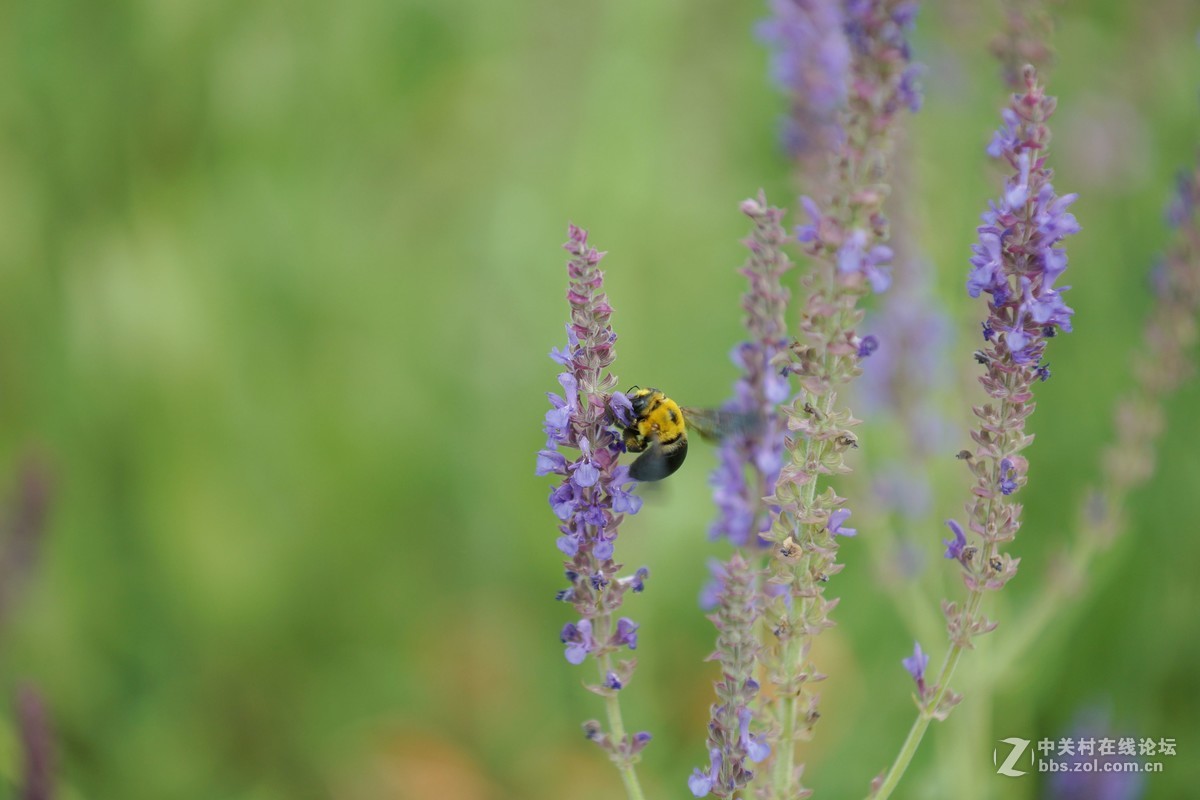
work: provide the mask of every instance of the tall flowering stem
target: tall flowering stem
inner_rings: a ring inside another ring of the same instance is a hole
[[[755,224],[750,236],[743,242],[751,253],[740,271],[750,284],[741,301],[749,339],[736,347],[731,357],[742,373],[734,388],[734,397],[724,408],[732,412],[760,416],[763,424],[722,439],[718,465],[711,479],[719,516],[710,529],[711,538],[725,538],[738,547],[759,545],[758,535],[770,527],[769,509],[762,499],[772,491],[782,463],[784,429],[778,406],[790,397],[789,381],[772,363],[788,348],[786,314],[790,292],[782,284],[782,276],[794,266],[782,249],[789,238],[781,223],[785,211],[769,205],[761,190],[757,198],[744,200],[740,209]]]
[[[35,569],[38,556],[45,536],[52,492],[52,484],[48,470],[35,458],[29,456],[21,467],[20,482],[0,524],[0,627],[6,623],[15,603]]]
[[[796,165],[802,185],[811,185],[823,180],[829,155],[836,151],[842,136],[839,117],[846,102],[851,53],[845,30],[842,0],[770,0],[771,16],[758,27],[758,35],[770,47],[771,78],[787,97],[789,108],[783,124],[782,144]]]
[[[883,589],[888,591],[914,631],[936,631],[939,615],[929,607],[914,579],[928,564],[924,537],[934,510],[935,476],[942,470],[942,456],[954,436],[955,423],[944,413],[947,398],[954,399],[960,390],[948,370],[951,320],[935,292],[936,275],[933,264],[915,250],[915,226],[909,203],[897,203],[892,207],[893,247],[896,253],[892,285],[865,322],[866,330],[878,340],[878,349],[863,363],[863,374],[855,386],[855,400],[872,424],[900,431],[898,436],[878,441],[865,453],[874,505],[873,511],[881,523],[868,540]],[[901,193],[912,184],[910,159],[896,158],[897,172],[893,184]]]
[[[994,674],[1003,674],[1004,665],[1015,663],[1049,624],[1069,596],[1080,591],[1090,572],[1090,562],[1128,528],[1124,508],[1130,494],[1153,476],[1157,459],[1156,447],[1165,427],[1163,407],[1167,398],[1195,372],[1193,351],[1198,339],[1197,315],[1200,311],[1200,162],[1189,172],[1182,173],[1167,213],[1168,223],[1176,229],[1173,244],[1151,274],[1150,284],[1154,300],[1133,365],[1134,386],[1117,404],[1114,421],[1115,440],[1103,451],[1100,484],[1086,495],[1080,508],[1074,541],[1058,560],[1054,574],[1040,584],[1041,588],[1018,627],[1018,633],[995,658]]]
[[[773,687],[772,726],[778,734],[778,749],[768,778],[764,772],[756,782],[767,798],[807,797],[795,759],[796,742],[809,738],[817,717],[818,696],[811,686],[823,678],[809,657],[814,638],[833,624],[829,616],[838,601],[825,598],[825,583],[843,567],[836,561],[839,537],[855,535],[844,502],[821,478],[846,472],[845,453],[858,445],[851,428],[859,422],[837,404],[839,390],[861,373],[860,363],[878,343],[857,333],[863,314],[857,302],[870,291],[884,291],[890,282],[887,220],[881,211],[888,189],[885,183],[899,110],[920,106],[906,32],[914,20],[917,4],[892,0],[866,0],[845,3],[845,30],[853,54],[847,104],[842,117],[844,131],[835,158],[826,209],[807,196],[801,200],[812,222],[797,231],[816,266],[802,281],[808,296],[800,318],[798,340],[775,358],[775,366],[798,377],[801,392],[785,410],[790,435],[785,444],[787,454],[774,491],[766,501],[780,510],[764,537],[772,545],[768,584],[781,591],[764,607],[764,618],[772,637],[762,659]]]
[[[1084,528],[1099,546],[1107,546],[1125,525],[1121,506],[1131,491],[1146,482],[1153,474],[1156,459],[1155,446],[1165,426],[1162,407],[1165,398],[1196,372],[1191,353],[1197,342],[1197,313],[1200,309],[1200,163],[1189,173],[1181,173],[1174,198],[1167,211],[1168,221],[1177,231],[1172,248],[1150,275],[1155,304],[1145,326],[1142,346],[1133,366],[1135,386],[1117,406],[1114,423],[1116,439],[1103,453],[1101,487],[1094,493],[1085,518],[1091,523]]]
[[[716,650],[709,658],[720,663],[722,677],[716,684],[717,702],[712,705],[707,742],[711,759],[707,770],[696,769],[687,782],[694,797],[702,797],[710,794],[722,798],[731,798],[754,777],[747,764],[764,760],[770,754],[770,746],[750,731],[752,718],[751,705],[758,693],[759,685],[755,677],[759,645],[756,635],[758,570],[750,565],[738,552],[722,568],[721,585],[716,612],[710,618],[719,631]]]
[[[731,797],[754,776],[746,765],[766,758],[771,748],[749,732],[753,716],[751,706],[760,686],[754,678],[759,647],[756,627],[761,603],[759,599],[761,565],[761,533],[770,528],[769,508],[763,499],[773,490],[782,462],[784,428],[779,406],[791,394],[787,378],[771,363],[787,346],[785,313],[790,294],[780,281],[793,264],[781,248],[789,238],[781,223],[784,211],[769,205],[761,190],[757,198],[744,201],[740,208],[755,224],[750,237],[744,243],[751,253],[740,271],[750,281],[742,302],[750,338],[733,349],[733,360],[743,371],[725,411],[756,417],[761,423],[736,431],[722,440],[718,465],[711,478],[719,514],[710,531],[712,538],[726,538],[739,548],[727,564],[718,564],[708,603],[717,610],[710,618],[718,629],[717,648],[712,658],[722,663],[722,676],[715,687],[719,702],[713,705],[708,734],[709,764],[706,771],[696,770],[688,784],[695,796]]]
[[[968,595],[964,602],[942,601],[951,646],[936,679],[927,682],[924,671],[929,657],[906,659],[904,663],[916,683],[918,715],[891,769],[872,784],[872,798],[887,798],[896,787],[932,719],[944,719],[960,698],[948,686],[964,651],[972,647],[974,638],[997,627],[980,612],[985,594],[1001,589],[1016,573],[1020,561],[1004,551],[1020,527],[1021,505],[1011,497],[1025,484],[1028,463],[1020,453],[1034,438],[1025,432],[1025,421],[1034,410],[1033,385],[1050,377],[1049,366],[1041,363],[1048,340],[1060,331],[1070,331],[1073,311],[1066,306],[1055,283],[1068,264],[1060,241],[1080,229],[1073,215],[1066,210],[1076,196],[1057,196],[1050,181],[1052,173],[1045,163],[1051,134],[1046,123],[1056,107],[1054,98],[1045,95],[1031,66],[1024,70],[1024,93],[1015,94],[988,151],[993,158],[1002,159],[1013,171],[1002,196],[985,211],[966,288],[973,298],[988,293],[988,319],[982,324],[984,347],[974,356],[986,369],[980,381],[991,400],[973,409],[979,423],[972,435],[976,449],[959,454],[977,479],[967,509],[971,539],[954,519],[948,522],[952,533],[944,556],[957,562]]]
[[[615,541],[623,516],[639,511],[641,500],[626,489],[632,483],[626,467],[617,465],[622,446],[612,426],[630,422],[630,401],[615,390],[617,379],[609,370],[615,356],[615,335],[609,322],[612,310],[603,291],[603,274],[597,266],[605,255],[587,244],[587,232],[572,225],[564,248],[569,252],[567,297],[570,307],[566,349],[551,352],[551,358],[566,369],[557,375],[564,394],[548,393],[551,408],[545,415],[546,446],[538,453],[536,474],[560,476],[561,482],[550,492],[549,503],[559,522],[557,548],[566,558],[564,565],[568,586],[558,593],[558,599],[571,604],[580,618],[563,626],[560,636],[567,661],[575,666],[591,660],[598,671],[598,681],[584,686],[605,699],[608,727],[595,720],[584,723],[584,735],[604,749],[618,768],[630,800],[644,798],[633,766],[651,737],[648,733],[626,734],[618,695],[631,679],[637,661],[617,657],[627,649],[636,650],[638,625],[629,618],[617,616],[626,592],[642,592],[647,574],[645,567],[628,576],[620,576],[623,565],[614,561]],[[577,455],[569,460],[563,451]]]
[[[54,768],[54,747],[53,736],[44,703],[35,688],[27,685],[19,688],[16,698],[17,727],[23,752],[23,765],[20,794],[21,800],[51,800],[55,793]]]
[[[1054,20],[1047,6],[1055,0],[1003,0],[1002,5],[1005,20],[1003,30],[994,37],[990,44],[991,51],[1001,64],[1002,76],[1006,84],[1015,91],[1019,91],[1022,85],[1025,65],[1034,65],[1043,75],[1053,59],[1053,51],[1049,43],[1054,31]]]

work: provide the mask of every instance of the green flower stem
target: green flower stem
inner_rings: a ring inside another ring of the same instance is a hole
[[[891,795],[910,764],[932,720],[936,718],[949,690],[950,683],[961,660],[964,651],[970,644],[972,622],[977,618],[985,590],[981,584],[969,592],[965,607],[960,617],[963,621],[963,627],[957,640],[952,643],[934,685],[936,690],[919,708],[918,714],[896,758],[878,789],[869,796],[871,800],[884,800]],[[987,541],[983,549],[981,563],[986,565],[997,552],[997,544],[993,541]],[[1009,414],[1008,401],[1004,399],[1001,403],[1000,419],[1007,419]],[[986,519],[992,519],[994,515],[995,496],[988,501]],[[994,465],[992,483],[998,482],[1000,457]],[[1000,444],[1007,445],[1009,437],[1006,433]]]
[[[795,752],[796,718],[799,708],[799,692],[789,691],[775,699],[780,708],[779,717],[782,721],[778,752],[772,771],[772,788],[776,797],[785,798],[792,784],[792,777],[795,767]],[[782,664],[787,668],[796,666],[797,648],[806,639],[811,639],[812,635],[806,632],[802,637],[789,637],[785,643]],[[820,463],[826,442],[809,439],[805,444],[805,463]],[[837,393],[832,391],[822,399],[806,392],[809,403],[820,402],[822,414],[828,415],[832,411]],[[816,499],[817,481],[813,480],[803,487],[804,506],[811,508]],[[800,603],[800,615],[789,615],[788,622],[791,627],[794,619],[805,620],[810,611],[811,601],[803,598]],[[796,569],[796,575],[811,575],[811,555],[806,554]],[[826,357],[826,374],[829,369]]]
[[[775,700],[779,705],[779,718],[782,722],[777,755],[773,766],[771,787],[775,797],[784,798],[790,785],[795,763],[796,716],[799,704],[797,692],[785,692]],[[793,640],[789,639],[784,648],[784,655],[782,662],[785,666],[793,664],[795,660],[795,652]]]
[[[606,712],[610,736],[614,744],[619,747],[625,744],[627,736],[623,721],[618,690],[614,691],[605,698]],[[646,800],[640,784],[634,766],[637,756],[632,757],[626,756],[620,758],[613,756],[613,762],[619,772],[629,800]],[[601,683],[605,681],[613,666],[611,653],[606,653],[598,660]],[[606,615],[603,641],[607,640],[611,634],[612,624],[611,615]]]
[[[870,800],[883,800],[889,797],[899,783],[917,750],[930,723],[935,717],[935,712],[942,702],[965,649],[964,643],[960,642],[952,645],[939,674],[936,685],[937,689],[926,704],[922,706],[895,760],[889,769],[880,788],[869,796]],[[982,601],[983,592],[977,589],[971,592],[967,604],[967,613],[972,617],[976,614]]]

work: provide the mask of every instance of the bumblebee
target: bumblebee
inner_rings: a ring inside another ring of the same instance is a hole
[[[623,430],[623,440],[627,451],[641,454],[630,466],[629,476],[641,482],[658,481],[676,472],[685,460],[688,449],[688,431],[689,427],[706,439],[718,440],[728,435],[753,431],[761,421],[761,417],[754,414],[682,407],[657,389],[633,386],[627,394],[632,406],[634,422]]]

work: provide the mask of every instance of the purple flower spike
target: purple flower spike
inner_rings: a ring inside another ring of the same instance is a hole
[[[783,211],[769,205],[761,191],[757,198],[745,200],[740,208],[755,224],[750,238],[744,241],[750,252],[740,271],[750,284],[741,299],[748,339],[733,349],[732,359],[742,373],[734,386],[733,399],[725,404],[724,410],[762,421],[722,440],[716,469],[710,479],[719,516],[710,528],[710,538],[727,537],[734,545],[745,546],[759,544],[759,534],[769,526],[770,509],[762,499],[775,483],[782,463],[785,429],[778,406],[791,395],[790,383],[773,368],[773,361],[785,349],[788,339],[785,315],[790,292],[782,285],[782,275],[793,266],[781,249],[788,237],[781,225]]]
[[[567,299],[569,306],[566,347],[551,350],[550,359],[563,370],[556,375],[562,393],[547,393],[550,406],[542,422],[547,443],[537,454],[536,474],[558,477],[547,498],[557,523],[556,547],[565,556],[564,571],[570,586],[555,593],[558,601],[570,603],[580,618],[563,626],[560,636],[567,662],[578,666],[590,657],[602,660],[603,686],[590,688],[613,694],[628,684],[634,666],[631,660],[611,669],[605,660],[617,646],[637,646],[637,625],[626,618],[615,619],[627,592],[641,592],[649,570],[640,569],[632,576],[618,577],[621,565],[614,561],[619,526],[626,515],[638,513],[642,502],[625,466],[618,464],[625,449],[617,430],[633,420],[630,399],[616,390],[617,378],[611,373],[616,337],[609,321],[613,311],[603,290],[603,274],[598,266],[605,254],[588,245],[588,232],[572,224],[568,230]],[[629,759],[649,741],[648,733],[631,739],[606,733],[597,721],[585,724],[586,735],[616,758]]]
[[[45,705],[35,686],[25,685],[18,688],[15,699],[16,709],[15,725],[23,754],[24,767],[19,792],[14,791],[13,797],[19,796],[23,800],[49,800],[57,795],[54,776],[55,746],[54,737]]]
[[[1031,70],[1026,76],[1026,93],[1014,95],[1012,106],[1003,112],[1003,127],[996,133],[987,154],[1007,162],[1014,170],[1000,199],[989,204],[978,229],[979,243],[974,244],[966,286],[970,297],[991,294],[989,319],[984,323],[985,340],[992,341],[991,331],[1004,331],[1003,343],[1017,365],[1037,365],[1048,339],[1059,329],[1070,333],[1073,310],[1063,301],[1062,294],[1068,288],[1054,285],[1067,266],[1067,257],[1060,245],[1065,238],[1079,232],[1080,226],[1068,207],[1078,198],[1076,194],[1057,195],[1051,183],[1051,172],[1044,163],[1049,134],[1045,122],[1054,109],[1054,99],[1045,97]]]
[[[846,528],[842,527],[843,523],[851,516],[851,511],[843,508],[833,511],[829,516],[827,527],[830,534],[851,537],[856,536],[857,530],[853,528]]]
[[[709,775],[697,772],[693,776],[698,783],[709,776],[713,782],[707,788],[719,797],[732,798],[751,781],[754,773],[746,766],[770,756],[770,745],[751,731],[753,712],[751,707],[760,689],[754,677],[761,650],[755,631],[759,604],[764,601],[758,594],[759,571],[736,552],[727,563],[717,565],[720,587],[714,602],[717,611],[709,617],[718,631],[715,651],[711,658],[719,662],[721,678],[714,685],[716,700],[710,708],[707,743],[711,753]]]
[[[1024,485],[1028,462],[1019,454],[1034,438],[1025,433],[1028,416],[1034,408],[1034,382],[1050,376],[1043,360],[1049,340],[1059,332],[1070,332],[1073,312],[1061,298],[1068,287],[1057,285],[1068,264],[1061,242],[1081,229],[1069,208],[1076,198],[1075,194],[1056,195],[1048,162],[1051,119],[1057,100],[1045,94],[1033,66],[1025,66],[988,153],[1007,164],[1011,172],[1004,188],[983,214],[966,284],[970,296],[989,295],[983,328],[986,345],[974,354],[984,371],[979,380],[989,399],[972,409],[979,422],[970,437],[979,447],[959,453],[975,480],[967,506],[968,527],[980,537],[981,548],[969,546],[961,525],[948,521],[955,538],[946,541],[945,556],[961,563],[960,576],[969,594],[967,602],[944,604],[948,637],[956,649],[972,646],[974,639],[997,626],[978,610],[985,592],[1001,590],[1017,573],[1019,560],[1003,550],[1021,528],[1022,506],[1009,498]],[[999,48],[1007,70],[1021,43],[1011,37]],[[923,671],[919,649],[908,666],[921,686]],[[943,714],[958,700],[945,693],[934,713]]]
[[[851,54],[844,34],[841,4],[835,0],[772,0],[770,4],[772,16],[758,27],[758,35],[771,49],[771,75],[790,100],[791,110],[785,122],[783,140],[786,150],[795,158],[822,154],[842,136],[836,113],[845,105]]]
[[[860,356],[862,310],[858,303],[872,292],[881,292],[891,285],[893,252],[887,245],[889,228],[884,211],[885,187],[898,121],[906,108],[916,107],[917,71],[908,71],[911,53],[905,30],[912,23],[914,7],[899,0],[847,0],[839,4],[852,57],[844,111],[838,116],[844,131],[826,158],[827,174],[810,183],[818,200],[801,200],[811,222],[796,229],[813,266],[801,283],[808,289],[797,327],[770,365],[795,378],[797,397],[782,409],[787,421],[786,454],[776,480],[759,496],[772,507],[771,526],[757,535],[770,546],[767,576],[754,593],[775,638],[762,652],[763,673],[771,678],[776,699],[770,735],[778,735],[772,779],[764,783],[765,794],[781,797],[807,797],[795,759],[795,742],[811,734],[819,700],[808,679],[818,671],[808,654],[817,634],[833,624],[830,615],[835,603],[825,596],[826,585],[844,566],[836,561],[842,537],[857,534],[847,523],[849,512],[827,477],[851,471],[845,455],[857,445],[856,420],[840,402],[847,386],[862,374],[870,343]],[[738,740],[738,703],[737,688],[726,686],[711,715],[709,743],[720,746],[725,759],[717,796],[734,797],[749,781],[744,763],[751,759]],[[736,649],[727,656],[718,649],[726,685],[734,674],[724,662],[736,660]],[[785,594],[771,598],[771,586],[783,587]]]
[[[1049,340],[1059,332],[1071,332],[1073,312],[1061,297],[1068,287],[1057,285],[1068,265],[1061,243],[1081,228],[1069,209],[1076,199],[1074,194],[1057,195],[1046,159],[1051,138],[1048,123],[1057,101],[1044,93],[1032,66],[1022,72],[1023,91],[1015,92],[988,152],[1012,169],[1001,196],[984,211],[966,288],[970,296],[990,295],[983,329],[987,345],[975,354],[985,369],[979,380],[994,404],[975,407],[976,416],[986,420],[973,435],[975,441],[1000,443],[972,454],[971,466],[976,483],[968,510],[973,530],[986,533],[987,562],[977,574],[968,562],[970,553],[955,522],[951,524],[956,540],[947,542],[946,557],[958,559],[966,568],[962,576],[970,592],[999,589],[1016,574],[1016,559],[1006,560],[997,545],[1013,540],[1020,526],[1020,506],[1006,500],[1023,485],[1026,461],[1017,454],[1031,439],[1023,433],[1032,402],[1034,381],[1048,379],[1050,370],[1043,360]],[[991,629],[982,619],[969,619],[967,614],[948,620],[949,636],[954,642]],[[994,407],[1005,411],[988,417]]]

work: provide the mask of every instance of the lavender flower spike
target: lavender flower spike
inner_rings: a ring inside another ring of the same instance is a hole
[[[54,795],[54,750],[53,737],[44,705],[36,689],[31,686],[22,686],[18,691],[16,697],[17,726],[24,754],[24,764],[20,797],[24,800],[50,800]]]
[[[1019,508],[1008,498],[1024,484],[1028,462],[1018,454],[1031,440],[1024,434],[1025,418],[1033,411],[1032,384],[1049,374],[1041,363],[1047,342],[1059,330],[1070,331],[1073,312],[1061,299],[1065,287],[1054,286],[1067,267],[1067,256],[1060,246],[1063,239],[1081,229],[1073,215],[1066,210],[1076,195],[1058,196],[1051,183],[1052,172],[1045,164],[1050,135],[1046,122],[1055,108],[1055,99],[1044,94],[1031,67],[1024,72],[1026,93],[1014,95],[989,152],[1006,161],[1014,171],[1001,197],[984,214],[967,287],[970,296],[990,295],[982,359],[988,370],[979,380],[995,402],[974,409],[982,424],[973,437],[979,448],[967,462],[978,480],[970,507],[970,529],[983,539],[984,557],[979,564],[963,563],[963,577],[970,591],[999,589],[1015,574],[1017,562],[999,554],[1000,545],[1013,539],[1020,525]],[[965,644],[980,621],[965,612],[950,622],[952,640]]]
[[[759,647],[755,632],[755,622],[758,616],[756,597],[757,572],[736,552],[723,569],[723,583],[718,599],[717,611],[711,618],[718,630],[717,649],[709,658],[720,662],[722,679],[716,683],[717,702],[712,706],[708,738],[710,761],[707,773],[697,769],[689,780],[689,787],[695,796],[702,797],[710,793],[719,798],[731,798],[754,777],[747,764],[764,760],[770,753],[770,747],[751,732],[752,713],[750,705],[758,693],[759,685],[754,678]]]
[[[783,211],[768,204],[764,193],[760,191],[757,198],[744,200],[740,209],[755,222],[751,237],[744,241],[751,255],[740,271],[751,284],[743,297],[744,321],[751,338],[734,349],[734,360],[743,372],[725,409],[762,418],[760,426],[726,438],[721,447],[720,462],[711,479],[720,516],[710,531],[714,538],[723,534],[740,547],[754,547],[761,558],[765,542],[759,535],[770,527],[770,509],[763,499],[773,489],[781,466],[785,430],[778,405],[790,395],[789,381],[772,363],[787,348],[785,314],[789,293],[781,284],[781,277],[792,265],[781,249],[788,236],[781,224]],[[738,551],[728,563],[714,566],[715,588],[708,589],[701,603],[718,609],[710,618],[718,628],[717,650],[712,657],[722,663],[722,680],[715,683],[717,702],[711,706],[708,741],[711,755],[708,773],[696,770],[688,784],[693,794],[731,797],[748,784],[754,773],[745,765],[765,759],[771,746],[750,731],[753,715],[750,704],[759,689],[754,677],[759,646],[755,624],[759,611],[759,569],[752,568]]]
[[[749,281],[749,287],[743,296],[744,322],[751,339],[735,347],[732,357],[743,373],[734,387],[734,398],[724,406],[726,410],[762,416],[762,424],[755,429],[723,438],[717,467],[710,479],[719,516],[710,529],[710,538],[726,537],[736,546],[760,545],[759,534],[770,528],[769,508],[761,501],[773,488],[782,465],[784,428],[778,406],[791,395],[788,380],[771,364],[787,347],[786,307],[791,293],[781,285],[782,275],[793,267],[781,248],[788,237],[781,224],[784,211],[768,204],[761,190],[757,198],[744,201],[740,208],[754,223],[754,230],[745,243],[751,254],[740,271]]]
[[[860,421],[838,403],[839,393],[861,373],[861,362],[872,350],[858,330],[863,317],[858,301],[871,291],[884,291],[890,282],[887,220],[882,211],[898,113],[918,105],[906,34],[917,5],[896,0],[857,0],[843,5],[852,58],[843,135],[831,164],[825,206],[810,198],[801,198],[810,223],[797,229],[797,236],[814,260],[813,270],[802,279],[807,295],[796,338],[774,365],[796,377],[800,394],[784,409],[790,434],[785,443],[785,462],[768,503],[780,509],[764,538],[772,543],[769,584],[785,588],[787,594],[763,603],[763,613],[772,636],[762,658],[775,689],[772,707],[778,744],[769,782],[755,781],[767,797],[805,797],[795,757],[796,742],[808,737],[818,718],[818,697],[811,685],[824,677],[811,660],[813,638],[833,624],[830,615],[838,600],[826,597],[827,581],[844,567],[837,562],[838,547],[855,529],[844,527],[847,513],[834,515],[845,502],[826,483],[827,477],[850,471],[844,456],[859,444],[852,430]]]
[[[758,26],[758,35],[770,48],[772,78],[788,97],[790,109],[784,123],[783,142],[785,149],[810,172],[815,171],[842,137],[837,117],[847,100],[847,87],[851,63],[851,53],[844,31],[842,4],[837,0],[771,0],[771,17]]]
[[[35,456],[27,456],[21,466],[19,482],[0,525],[0,627],[7,622],[10,612],[34,572],[46,532],[47,520],[53,493],[53,482],[46,466]]]
[[[1051,172],[1044,165],[1044,152],[1050,137],[1044,122],[1054,110],[1055,99],[1044,97],[1033,83],[1026,94],[1019,97],[1005,115],[1005,126],[997,132],[989,151],[994,157],[1006,160],[1017,172],[1009,179],[1005,192],[982,216],[984,224],[978,228],[980,243],[975,245],[966,287],[972,298],[984,293],[991,295],[985,331],[1003,332],[1003,349],[1017,366],[1039,363],[1045,340],[1054,336],[1057,329],[1070,332],[1072,311],[1060,296],[1067,287],[1055,288],[1055,283],[1067,267],[1067,256],[1059,246],[1062,240],[1080,229],[1075,217],[1066,210],[1077,195],[1058,196],[1050,182]]]
[[[587,245],[587,232],[572,225],[565,248],[572,256],[568,263],[570,318],[567,349],[551,351],[551,359],[567,368],[557,376],[564,393],[548,395],[551,407],[545,416],[546,446],[538,453],[536,472],[540,475],[558,475],[561,483],[549,493],[549,503],[559,523],[557,547],[568,558],[564,565],[570,587],[558,593],[558,598],[571,602],[581,619],[567,624],[560,635],[568,662],[578,665],[591,658],[597,663],[599,682],[587,688],[606,698],[610,730],[606,734],[596,722],[584,726],[589,738],[605,749],[619,769],[631,800],[643,797],[632,767],[649,738],[649,734],[626,735],[621,718],[617,692],[628,685],[636,662],[631,659],[614,663],[614,654],[637,646],[637,624],[627,618],[615,618],[626,592],[643,590],[646,570],[638,570],[632,577],[617,577],[623,565],[613,562],[615,541],[624,513],[636,513],[641,501],[626,488],[631,482],[627,468],[617,464],[622,447],[613,427],[629,406],[624,397],[613,393],[617,379],[608,369],[613,362],[615,338],[609,319],[612,312],[603,290],[603,274],[597,267],[604,254]]]
[[[961,698],[948,687],[964,651],[973,647],[973,639],[997,627],[980,611],[986,594],[1003,588],[1016,574],[1020,560],[1002,551],[1015,537],[1021,525],[1021,505],[1011,497],[1025,483],[1029,464],[1019,453],[1033,440],[1025,431],[1025,421],[1034,410],[1033,385],[1049,375],[1041,361],[1048,341],[1059,330],[1070,331],[1072,311],[1060,298],[1065,288],[1054,286],[1068,264],[1060,242],[1080,228],[1067,209],[1075,195],[1057,196],[1051,182],[1052,172],[1045,164],[1050,135],[1047,123],[1055,108],[1055,98],[1045,95],[1032,66],[1023,70],[1024,93],[1014,94],[987,153],[1005,160],[1013,171],[1001,195],[984,214],[966,288],[971,297],[988,294],[988,318],[983,327],[985,346],[976,352],[976,359],[986,370],[980,381],[991,400],[972,409],[980,424],[971,434],[977,448],[962,455],[976,479],[968,505],[968,530],[981,542],[977,547],[970,544],[957,522],[949,523],[955,540],[945,540],[947,557],[956,559],[968,595],[964,602],[942,601],[951,648],[934,685],[919,698],[917,719],[890,770],[873,785],[872,798],[886,799],[897,786],[932,719],[944,719]]]
[[[1164,432],[1163,407],[1167,399],[1195,374],[1195,348],[1200,336],[1196,318],[1200,310],[1200,160],[1189,173],[1180,176],[1168,212],[1168,223],[1176,229],[1171,246],[1149,274],[1153,303],[1147,315],[1141,339],[1134,348],[1133,385],[1117,403],[1114,413],[1114,438],[1103,451],[1100,483],[1082,496],[1074,538],[1056,561],[1059,566],[1049,580],[1041,581],[1037,599],[1028,605],[1032,611],[1020,621],[1021,637],[1008,641],[1005,650],[996,656],[1005,664],[1017,663],[1056,617],[1050,610],[1060,608],[1087,585],[1092,561],[1128,530],[1127,513],[1130,493],[1153,476],[1157,467],[1159,442]],[[999,675],[1005,669],[993,665]]]
[[[1025,482],[1029,463],[1019,453],[1033,438],[1024,433],[1025,420],[1034,410],[1032,386],[1049,373],[1041,363],[1047,343],[1059,329],[1070,332],[1072,311],[1061,299],[1062,288],[1054,285],[1068,265],[1065,253],[1059,246],[1064,238],[1080,230],[1074,216],[1065,210],[1075,195],[1057,196],[1045,158],[1050,137],[1047,121],[1055,108],[1055,99],[1045,95],[1031,66],[1024,71],[1025,92],[1013,95],[1009,108],[1003,112],[1004,124],[996,134],[988,153],[1007,162],[1013,170],[1002,195],[984,214],[966,288],[973,298],[988,293],[988,318],[984,325],[985,346],[977,353],[987,372],[979,380],[993,401],[973,409],[980,426],[971,435],[977,446],[964,460],[977,480],[968,507],[970,532],[980,539],[980,547],[967,545],[957,523],[950,523],[956,539],[948,543],[947,556],[957,560],[969,596],[965,604],[945,603],[944,609],[952,650],[949,671],[973,638],[996,628],[980,611],[984,592],[1000,590],[1016,573],[1019,561],[1002,552],[1002,547],[1014,539],[1021,523],[1021,506],[1011,497]],[[947,714],[944,673],[942,690],[931,701],[938,716]]]
[[[1192,351],[1200,337],[1195,319],[1200,307],[1200,158],[1190,173],[1180,174],[1168,211],[1168,223],[1176,230],[1173,244],[1151,273],[1150,282],[1155,304],[1148,318],[1134,367],[1135,386],[1118,404],[1115,415],[1116,440],[1104,452],[1102,483],[1096,494],[1104,500],[1102,513],[1086,514],[1088,532],[1106,547],[1121,530],[1125,502],[1131,490],[1149,479],[1154,473],[1156,457],[1155,447],[1163,432],[1161,407],[1166,397],[1195,373]]]

